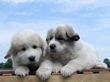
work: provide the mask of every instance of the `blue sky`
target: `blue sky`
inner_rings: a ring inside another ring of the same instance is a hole
[[[0,62],[2,62],[6,61],[4,58],[4,57],[8,50],[10,46],[12,37],[16,32],[22,31],[26,29],[31,29],[37,32],[42,36],[45,38],[47,31],[51,28],[58,24],[68,24],[72,26],[80,36],[82,40],[83,40],[95,46],[99,54],[99,58],[102,62],[104,58],[109,58],[110,60],[110,0],[0,0]]]

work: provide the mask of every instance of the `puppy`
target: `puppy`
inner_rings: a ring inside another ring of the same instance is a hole
[[[8,57],[12,56],[13,66],[13,67],[15,70],[15,74],[20,76],[24,76],[23,77],[29,74],[30,71],[34,71],[37,70],[38,67],[43,58],[44,54],[45,56],[46,46],[46,41],[45,41],[37,34],[33,31],[29,30],[25,30],[27,31],[20,32],[15,35],[12,40],[11,46],[6,56],[4,57],[6,58],[10,58]]]
[[[42,63],[40,67],[40,69],[38,69],[38,73],[37,73],[40,78],[44,80],[49,78],[48,77],[50,76],[51,72],[61,72],[61,74],[65,77],[71,76],[74,72],[79,71],[86,70],[84,69],[89,69],[94,67],[98,68],[96,67],[103,68],[107,68],[107,65],[105,63],[101,63],[98,59],[98,54],[95,48],[81,40],[80,41],[80,36],[76,33],[75,32],[72,28],[71,26],[67,25],[60,25],[56,26],[56,27],[49,30],[47,35],[47,39],[46,39],[50,50],[50,54],[48,59],[43,62]]]

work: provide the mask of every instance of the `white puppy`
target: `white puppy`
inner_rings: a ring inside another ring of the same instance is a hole
[[[6,58],[10,58],[8,57],[12,56],[13,64],[13,66],[15,70],[15,74],[20,76],[24,76],[28,75],[30,71],[34,71],[37,70],[38,67],[41,61],[42,61],[43,55],[45,55],[46,47],[46,42],[37,34],[33,31],[29,30],[25,30],[27,31],[20,32],[15,35],[12,40],[11,46],[6,56],[4,57]]]
[[[67,25],[60,25],[56,26],[56,27],[49,30],[47,36],[47,42],[49,46],[50,50],[50,58],[44,61],[40,66],[40,67],[37,72],[38,76],[43,80],[49,79],[47,78],[50,76],[51,72],[61,72],[61,74],[65,77],[71,76],[74,72],[79,71],[81,71],[85,69],[89,69],[95,67],[103,68],[107,68],[107,65],[104,63],[99,62],[98,57],[98,55],[96,49],[90,45],[86,43],[81,40],[80,41],[80,36],[74,32],[74,31],[71,26]]]

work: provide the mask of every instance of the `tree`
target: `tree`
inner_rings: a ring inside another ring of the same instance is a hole
[[[4,63],[0,63],[0,68],[4,68]]]
[[[105,58],[104,61],[104,63],[106,63],[109,69],[110,67],[110,60],[107,58]]]
[[[5,63],[0,63],[0,68],[12,68],[12,59],[8,59]]]
[[[12,59],[8,59],[6,62],[5,64],[4,62],[4,68],[12,68]]]

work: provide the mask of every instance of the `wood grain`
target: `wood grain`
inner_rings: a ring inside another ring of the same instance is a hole
[[[48,80],[45,82],[110,82],[110,69],[92,69],[88,70],[85,70],[79,73],[76,73],[74,74],[70,77],[66,78],[62,77],[63,76],[59,73],[52,73],[52,74]],[[13,76],[14,72],[13,70],[0,70],[0,74],[2,74],[0,77],[0,82],[43,82],[41,81],[40,80],[36,75],[30,75],[23,78],[24,77],[20,77],[15,75],[14,74]],[[11,74],[13,75],[9,75],[5,76],[3,75],[4,73],[7,74],[13,73]]]

